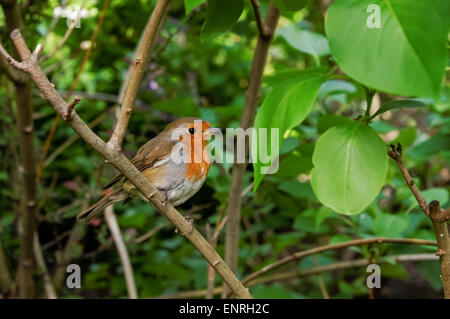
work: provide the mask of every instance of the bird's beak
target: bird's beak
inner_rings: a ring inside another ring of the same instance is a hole
[[[219,128],[213,128],[215,127],[207,129],[203,132],[203,136],[207,139],[209,138],[213,135],[217,135],[221,134],[221,129]]]

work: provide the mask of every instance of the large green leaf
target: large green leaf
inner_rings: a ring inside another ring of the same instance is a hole
[[[184,0],[185,6],[186,15],[187,14],[189,14],[193,9],[197,7],[201,4],[205,2],[207,0]]]
[[[263,172],[264,168],[269,168],[280,149],[284,133],[288,130],[300,124],[308,115],[315,100],[319,89],[322,84],[326,79],[322,68],[318,68],[300,72],[296,77],[290,77],[273,88],[264,101],[256,115],[254,127],[256,130],[257,134],[252,135],[252,154],[254,170],[254,190],[257,189],[263,177]],[[261,143],[264,145],[258,145],[260,140],[259,129],[267,128],[267,143]],[[279,129],[278,140],[272,140],[270,132],[272,128]],[[270,155],[270,160],[262,165],[260,158],[257,154],[265,154]],[[266,152],[273,147],[275,153]]]
[[[396,215],[383,213],[380,213],[376,215],[373,225],[373,232],[376,236],[383,237],[395,237],[401,234],[405,230],[406,230],[409,224],[409,216],[405,213]]]
[[[317,58],[318,57],[330,54],[327,38],[323,35],[318,33],[311,32],[307,30],[303,30],[299,28],[295,25],[290,25],[290,26],[280,29],[279,34],[286,40],[289,45],[298,50],[302,52],[307,53]]]
[[[307,5],[309,1],[310,0],[273,0],[274,3],[277,8],[282,11],[296,11],[301,9]]]
[[[236,23],[240,16],[243,10],[244,6],[244,0],[208,0],[208,6],[207,10],[206,19],[202,27],[201,36],[202,41],[205,41],[213,37],[218,34],[226,31],[232,27]]]
[[[331,51],[342,70],[353,78],[369,87],[396,94],[411,96],[417,96],[438,97],[447,61],[447,37],[449,26],[450,0],[336,0],[329,8],[326,21],[326,30]],[[379,8],[380,28],[374,27],[376,12],[372,8]]]
[[[385,180],[388,166],[388,161],[385,144],[375,131],[370,127],[359,122],[354,122],[333,127],[326,131],[317,141],[312,160],[314,167],[311,173],[311,185],[318,199],[325,205],[340,213],[347,214],[358,214],[373,201],[379,192]]]

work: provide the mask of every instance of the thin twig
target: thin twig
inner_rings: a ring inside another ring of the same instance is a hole
[[[251,287],[256,285],[293,279],[312,276],[327,272],[335,271],[349,268],[366,266],[368,262],[368,258],[355,259],[357,260],[344,261],[322,266],[317,266],[309,269],[280,272],[272,275],[260,278],[257,278],[248,283],[248,286]],[[430,261],[439,260],[434,254],[404,254],[406,255],[386,256],[378,261],[380,264],[385,263],[391,263],[392,261],[399,262]],[[154,298],[157,299],[161,298],[166,299],[176,299],[199,298],[204,297],[207,292],[206,288],[201,290],[197,290],[180,292],[169,295],[164,295]],[[213,289],[215,295],[222,293],[222,287],[217,287]]]
[[[388,155],[397,162],[397,164],[407,184],[417,201],[420,207],[425,214],[429,217],[429,211],[427,203],[425,199],[421,194],[416,185],[412,177],[411,177],[402,160],[402,147],[400,143],[396,147],[391,144],[391,151],[388,151]]]
[[[240,123],[240,127],[245,130],[253,125],[259,98],[264,68],[266,63],[268,52],[271,42],[273,33],[277,25],[280,13],[278,9],[271,3],[265,19],[265,24],[270,32],[270,37],[265,37],[259,35],[256,47],[255,47],[248,85],[243,113]],[[246,167],[246,163],[233,163],[231,183],[228,200],[228,221],[226,234],[225,253],[225,259],[227,263],[234,272],[237,272],[239,242],[239,238],[241,214],[241,195]],[[229,290],[224,288],[222,296],[228,295]]]
[[[262,38],[266,38],[270,37],[270,33],[273,32],[267,28],[262,18],[260,11],[260,5],[258,0],[251,0],[252,7],[254,12],[255,18],[258,28],[259,33]]]
[[[317,278],[319,285],[320,290],[322,295],[324,299],[330,299],[330,297],[325,284],[322,275],[321,277],[321,273],[318,273]],[[317,255],[314,255],[314,259],[315,267],[318,268],[320,267],[319,261]]]
[[[431,220],[437,241],[437,246],[438,250],[436,254],[440,258],[441,274],[441,279],[443,283],[444,292],[444,296],[446,299],[450,299],[450,238],[447,223],[449,217],[448,210],[446,211],[441,208],[439,201],[435,200],[432,201],[428,204],[420,192],[402,161],[402,147],[400,143],[398,143],[397,147],[391,144],[391,150],[387,152],[391,158],[395,160],[407,184],[417,201],[421,209]]]
[[[140,83],[144,74],[150,58],[150,52],[158,31],[166,14],[168,8],[169,0],[159,0],[153,12],[149,21],[146,26],[140,43],[136,53],[133,72],[131,74],[120,111],[119,117],[111,137],[107,144],[111,149],[120,151],[130,116],[133,109],[134,102],[136,99]]]
[[[309,250],[297,252],[268,265],[248,276],[243,280],[243,283],[247,283],[269,272],[279,268],[291,262],[296,261],[308,256],[320,253],[326,251],[344,248],[354,246],[358,246],[370,244],[376,244],[389,243],[400,244],[423,245],[431,245],[436,246],[436,242],[427,240],[417,239],[389,238],[381,237],[377,237],[373,238],[363,239],[358,239],[334,244],[317,247]]]
[[[165,204],[164,197],[132,163],[119,151],[110,147],[88,127],[75,112],[72,117],[66,121],[68,125],[74,129],[87,143],[120,171],[152,205],[155,209],[166,217],[195,246],[210,264],[214,267],[217,272],[230,287],[237,297],[242,298],[252,298],[249,292],[236,277],[224,261],[199,232],[190,224],[186,220],[171,204]],[[22,52],[21,57],[22,61],[21,65],[26,64],[26,69],[32,79],[39,89],[43,97],[49,101],[61,117],[67,111],[67,104],[42,71],[40,67],[36,56],[32,56],[28,49],[28,54],[22,50],[26,45],[22,38],[20,31],[15,30],[12,35],[16,40],[15,45],[19,47],[17,51]],[[17,42],[17,37],[23,40]]]
[[[115,215],[113,209],[113,204],[105,209],[104,216],[114,241],[121,261],[124,273],[125,279],[128,295],[130,299],[137,299],[138,296],[133,273],[133,270],[127,250],[123,240],[119,226]]]
[[[57,299],[57,295],[50,276],[43,256],[42,249],[37,232],[35,232],[33,239],[33,248],[34,254],[38,268],[40,273],[43,277],[43,281],[44,289],[48,299]]]
[[[75,106],[81,101],[80,97],[76,97],[68,104],[66,112],[64,115],[64,119],[66,120],[70,119],[70,115],[71,116],[73,111],[74,111]]]

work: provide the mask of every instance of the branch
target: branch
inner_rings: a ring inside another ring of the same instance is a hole
[[[122,153],[110,147],[91,130],[77,114],[73,111],[73,115],[65,122],[84,140],[95,150],[118,169],[156,209],[170,221],[196,247],[205,258],[214,268],[239,298],[252,298],[248,291],[239,281],[224,261],[195,228],[191,229],[192,226],[186,220],[171,204],[164,204],[163,200],[163,196]],[[67,110],[68,105],[47,78],[40,67],[36,56],[23,54],[21,57],[24,63],[29,63],[28,72],[44,98],[49,101],[62,118]],[[12,36],[15,38],[21,38],[20,31],[15,30]]]
[[[57,295],[50,276],[43,256],[42,250],[37,232],[35,232],[33,238],[33,248],[34,254],[38,268],[39,273],[43,276],[43,281],[44,289],[46,293],[48,299],[57,299]]]
[[[397,148],[390,144],[391,150],[387,152],[391,158],[395,160],[407,184],[417,201],[423,212],[429,217],[432,222],[437,241],[438,250],[436,255],[440,257],[441,275],[441,279],[443,283],[444,293],[445,299],[450,299],[450,240],[447,222],[450,216],[449,212],[441,208],[439,201],[435,200],[431,201],[429,205],[418,189],[405,166],[402,160],[402,147],[400,143],[398,143]]]
[[[19,83],[24,83],[26,79],[25,73],[24,73],[10,64],[5,56],[2,51],[2,54],[0,54],[0,68],[7,76],[12,82]]]
[[[0,292],[4,292],[3,293],[7,292],[11,289],[13,284],[12,281],[6,262],[6,260],[1,242],[0,243]]]
[[[322,266],[318,266],[308,269],[282,272],[261,278],[256,279],[248,283],[249,287],[254,286],[259,284],[263,284],[311,276],[321,274],[321,273],[334,271],[356,267],[360,267],[367,266],[368,260],[367,258],[339,262],[332,264]],[[399,262],[426,261],[433,261],[439,259],[433,254],[404,254],[406,255],[387,256],[378,261],[379,264],[388,263],[392,261]],[[165,295],[155,298],[172,299],[200,298],[205,296],[208,291],[204,289],[202,290],[197,290],[180,292],[169,295]],[[217,287],[213,289],[215,295],[222,293],[222,287]]]
[[[260,5],[258,0],[251,0],[251,2],[253,9],[260,36],[263,38],[267,38],[271,37],[271,33],[274,31],[267,28],[262,18],[260,11]]]
[[[425,214],[429,217],[429,211],[428,206],[426,201],[421,194],[416,185],[412,177],[411,177],[402,160],[402,147],[400,143],[399,143],[396,148],[391,143],[391,151],[388,151],[388,155],[397,162],[397,164],[407,184],[417,201],[420,207]]]
[[[23,191],[20,195],[21,200],[19,209],[18,224],[20,247],[18,267],[16,279],[19,289],[19,298],[32,298],[34,295],[34,287],[33,268],[34,264],[33,253],[33,235],[35,231],[35,215],[37,191],[37,186],[35,180],[36,173],[34,147],[33,120],[32,118],[33,112],[31,101],[31,82],[27,76],[24,82],[15,82],[17,110],[17,127],[19,138],[20,160],[20,170],[19,168],[20,179]],[[6,22],[6,28],[8,33],[14,29],[20,34],[18,30],[23,28],[23,23],[20,9],[16,1],[3,1],[2,5]],[[25,71],[29,66],[28,60],[20,63],[15,60],[0,46],[0,52],[6,61],[19,70]],[[13,42],[19,55],[29,57],[31,54],[23,39],[12,37]],[[38,47],[35,53],[39,54],[40,50]]]
[[[328,245],[322,246],[308,250],[295,253],[266,266],[259,270],[248,276],[242,281],[244,284],[252,281],[256,278],[261,276],[269,272],[279,268],[291,262],[299,260],[307,256],[314,255],[326,251],[344,248],[352,246],[358,246],[370,244],[392,243],[401,244],[424,245],[436,245],[436,242],[427,240],[417,239],[388,238],[382,237],[374,237],[376,238],[360,239],[354,240]]]
[[[146,26],[140,43],[136,53],[134,68],[131,74],[122,105],[120,111],[119,117],[110,140],[108,142],[108,146],[112,149],[120,151],[122,142],[126,133],[127,125],[133,109],[134,102],[136,99],[140,83],[144,74],[150,58],[150,51],[157,33],[162,23],[168,8],[169,0],[159,0]]]
[[[244,108],[240,124],[240,127],[245,130],[253,125],[259,98],[264,68],[267,58],[269,47],[272,40],[272,36],[277,24],[280,13],[278,9],[272,4],[271,4],[267,13],[265,24],[270,32],[270,37],[263,37],[260,33],[254,53]],[[229,219],[226,232],[225,259],[227,263],[235,273],[237,270],[238,260],[239,240],[241,199],[241,195],[246,167],[245,163],[235,163],[233,166],[228,202],[228,210],[227,214]],[[223,296],[229,292],[225,287]]]
[[[125,278],[128,294],[130,299],[138,299],[138,296],[135,284],[132,265],[131,264],[127,250],[122,237],[120,229],[118,225],[117,219],[115,215],[113,209],[112,205],[105,209],[104,215],[109,229],[111,233],[117,249],[122,265],[124,272]]]

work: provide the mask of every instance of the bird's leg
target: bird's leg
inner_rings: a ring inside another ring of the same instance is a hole
[[[164,208],[166,207],[168,200],[168,198],[167,194],[165,190],[160,190],[160,191],[163,196],[162,205],[163,203]]]

